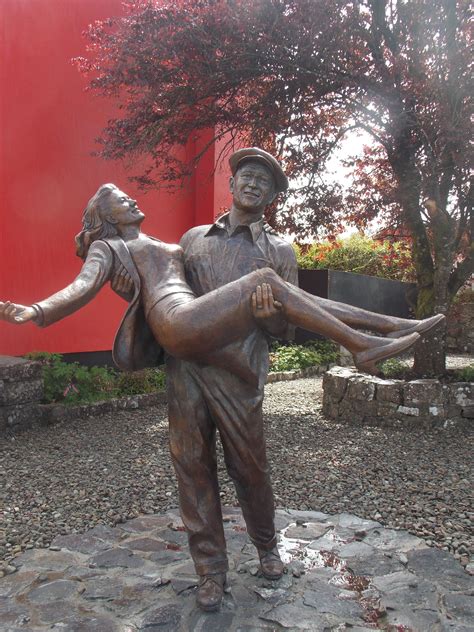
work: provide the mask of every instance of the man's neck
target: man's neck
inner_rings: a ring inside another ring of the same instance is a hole
[[[229,215],[229,226],[233,228],[239,225],[249,225],[260,221],[263,217],[263,211],[251,213],[237,208],[232,205]]]

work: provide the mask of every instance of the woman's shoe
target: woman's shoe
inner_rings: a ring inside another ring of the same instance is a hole
[[[399,338],[388,344],[374,347],[364,351],[358,352],[353,354],[354,361],[357,368],[362,371],[376,376],[379,372],[376,366],[376,362],[384,360],[399,354],[411,347],[420,337],[420,333],[412,333],[412,334]]]
[[[442,314],[437,314],[438,315],[418,321],[417,325],[408,326],[405,328],[394,331],[387,334],[387,337],[397,339],[413,333],[425,334],[430,330],[445,320],[445,316]]]

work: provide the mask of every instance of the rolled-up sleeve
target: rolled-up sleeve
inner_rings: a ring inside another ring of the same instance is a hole
[[[105,242],[99,241],[93,243],[90,248],[86,259],[80,272],[71,284],[46,299],[34,304],[34,306],[38,312],[37,325],[45,327],[73,313],[91,301],[105,284],[111,278],[113,266],[113,253]]]
[[[282,279],[293,285],[298,286],[298,270],[296,256],[292,246],[287,243],[282,243],[279,248],[278,257],[278,263],[276,271]],[[289,323],[288,324],[286,330],[278,337],[281,339],[290,341],[295,339],[295,326]]]

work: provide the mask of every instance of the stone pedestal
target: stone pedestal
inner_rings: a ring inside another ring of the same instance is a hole
[[[407,532],[384,528],[377,522],[345,513],[330,515],[314,511],[277,510],[276,517],[280,551],[287,570],[279,581],[270,581],[262,577],[255,549],[249,541],[240,509],[222,508],[229,561],[228,583],[219,612],[206,613],[196,608],[195,601],[196,575],[187,547],[187,537],[176,511],[161,515],[142,516],[115,527],[99,525],[85,533],[57,536],[49,550],[33,549],[14,559],[3,580],[0,616],[6,630],[82,632],[241,632],[350,630],[364,632],[388,630],[462,632],[473,629],[474,616],[471,597],[472,579],[448,552],[427,548],[423,541]]]
[[[16,429],[31,426],[41,415],[39,405],[43,395],[43,389],[42,368],[40,363],[10,356],[0,356],[0,431],[4,431],[9,428]]]

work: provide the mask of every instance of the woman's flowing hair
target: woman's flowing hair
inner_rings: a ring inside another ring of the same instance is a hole
[[[118,188],[113,184],[109,183],[101,186],[95,194],[89,201],[84,211],[82,219],[83,230],[75,236],[77,256],[84,260],[87,256],[89,248],[94,241],[114,236],[118,234],[115,226],[106,220],[103,216],[107,208],[106,201],[112,191]]]

